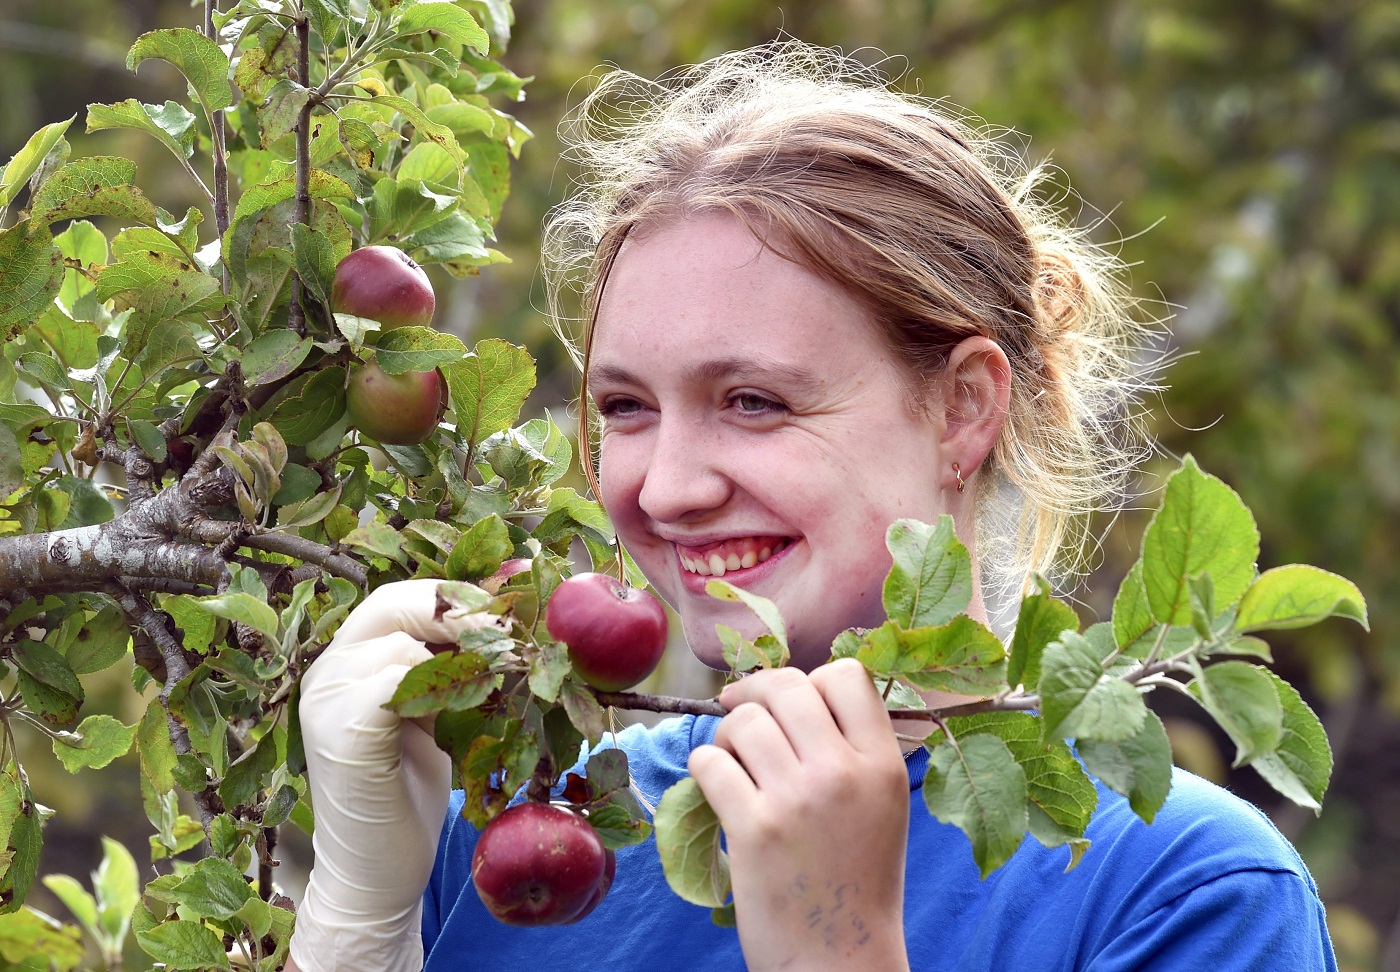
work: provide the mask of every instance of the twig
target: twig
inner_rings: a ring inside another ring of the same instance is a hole
[[[107,590],[118,602],[128,617],[145,631],[160,652],[166,667],[167,678],[158,697],[167,714],[168,730],[174,751],[180,756],[194,751],[187,730],[170,711],[169,704],[170,697],[177,684],[192,673],[183,648],[143,596],[114,583]],[[215,787],[207,786],[194,796],[207,835],[214,818],[224,809]]]
[[[296,128],[295,197],[295,223],[309,226],[311,205],[309,185],[311,164],[309,143],[311,122],[312,99],[308,98],[300,110]],[[300,9],[295,28],[298,47],[298,83],[310,90],[310,25],[304,9]],[[292,279],[292,291],[288,322],[289,328],[298,334],[306,333],[306,318],[304,305],[305,291],[299,275],[294,273]]]

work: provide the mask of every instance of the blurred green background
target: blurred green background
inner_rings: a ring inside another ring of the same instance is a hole
[[[1121,250],[1140,296],[1170,306],[1174,364],[1152,419],[1165,456],[1145,472],[1145,490],[1187,450],[1239,491],[1260,522],[1263,567],[1304,561],[1357,581],[1371,605],[1371,633],[1339,621],[1273,640],[1279,670],[1324,718],[1338,763],[1321,818],[1285,805],[1248,770],[1232,771],[1230,745],[1176,699],[1161,700],[1180,762],[1259,803],[1298,845],[1321,887],[1343,969],[1400,970],[1400,573],[1400,287],[1400,3],[1386,0],[817,0],[519,0],[507,66],[534,79],[517,114],[535,133],[516,169],[498,246],[515,260],[465,282],[439,277],[439,325],[470,337],[500,335],[528,346],[542,363],[534,404],[565,420],[576,379],[546,328],[535,254],[542,215],[565,194],[571,174],[559,161],[554,129],[579,80],[607,62],[646,74],[787,34],[885,62],[904,88],[947,100],[1015,133],[1034,159],[1051,157],[1083,199],[1071,213]],[[73,154],[120,154],[137,160],[147,192],[172,212],[199,202],[154,143],[112,132],[77,136],[86,103],[135,97],[154,103],[174,95],[175,74],[152,62],[135,77],[124,69],[125,50],[144,29],[195,25],[198,16],[186,0],[0,0],[0,160],[8,159],[35,127],[79,113]],[[40,869],[82,875],[97,865],[99,832],[118,834],[140,858],[147,828],[135,796],[135,772],[119,764],[106,772],[34,780],[35,791],[58,808]],[[1111,526],[1082,599],[1085,614],[1104,613],[1135,548],[1146,516],[1130,511]],[[712,684],[677,645],[662,676],[668,689],[703,695]],[[117,677],[107,688],[114,712],[131,692]]]

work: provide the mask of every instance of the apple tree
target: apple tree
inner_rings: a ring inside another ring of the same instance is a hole
[[[133,129],[158,140],[205,199],[181,215],[161,208],[129,159],[71,155],[68,118],[40,129],[0,172],[0,958],[69,970],[90,952],[115,969],[128,939],[165,968],[279,967],[295,919],[272,890],[278,827],[313,827],[297,713],[299,679],[365,592],[397,578],[440,578],[440,606],[485,619],[405,677],[390,706],[406,717],[429,716],[467,794],[466,813],[516,865],[506,824],[531,819],[570,831],[594,865],[572,899],[576,921],[607,892],[615,848],[654,837],[674,889],[726,921],[727,870],[714,819],[694,785],[680,783],[651,815],[630,790],[625,754],[604,745],[610,706],[719,715],[718,703],[620,692],[655,663],[657,609],[573,572],[577,563],[642,586],[598,504],[561,483],[575,450],[547,413],[521,420],[535,377],[530,353],[498,338],[468,346],[435,328],[423,263],[462,277],[504,257],[489,246],[509,188],[509,165],[531,134],[507,111],[526,83],[496,60],[512,24],[505,0],[205,0],[203,23],[145,33],[127,54],[131,70],[178,70],[188,85],[184,100],[89,105],[86,130]],[[1171,481],[1109,620],[1087,627],[1043,585],[1027,594],[1009,645],[967,614],[972,568],[948,521],[893,525],[885,625],[841,635],[832,653],[862,660],[896,714],[929,727],[930,769],[922,791],[931,813],[964,829],[984,874],[1002,864],[1027,832],[1078,860],[1094,805],[1093,772],[1149,821],[1167,795],[1171,759],[1163,728],[1142,699],[1162,687],[1197,698],[1269,783],[1302,805],[1319,807],[1332,763],[1320,722],[1295,691],[1269,671],[1260,631],[1367,614],[1354,584],[1309,566],[1258,571],[1259,535],[1240,498],[1189,460]],[[40,733],[69,772],[96,771],[135,749],[152,833],[148,866],[110,840],[90,890],[62,874],[42,877],[79,922],[64,925],[28,908],[47,814],[14,748],[16,733]],[[721,630],[735,672],[785,663],[785,625],[772,604],[718,578],[710,593],[749,605],[769,629],[753,642]],[[84,679],[130,655],[145,714],[132,725],[84,710]],[[612,606],[641,603],[646,657],[616,668],[597,635]],[[951,691],[982,700],[934,712],[917,689]]]

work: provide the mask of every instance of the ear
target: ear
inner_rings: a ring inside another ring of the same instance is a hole
[[[1010,396],[1011,367],[1005,352],[995,341],[983,336],[975,336],[963,340],[953,350],[944,369],[944,431],[941,447],[950,464],[957,462],[963,478],[970,480],[993,448],[1007,416]]]

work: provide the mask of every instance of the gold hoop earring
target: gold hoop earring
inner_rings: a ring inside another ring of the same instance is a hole
[[[952,462],[952,469],[957,480],[956,488],[956,492],[960,494],[964,493],[966,484],[962,476],[958,462]]]

